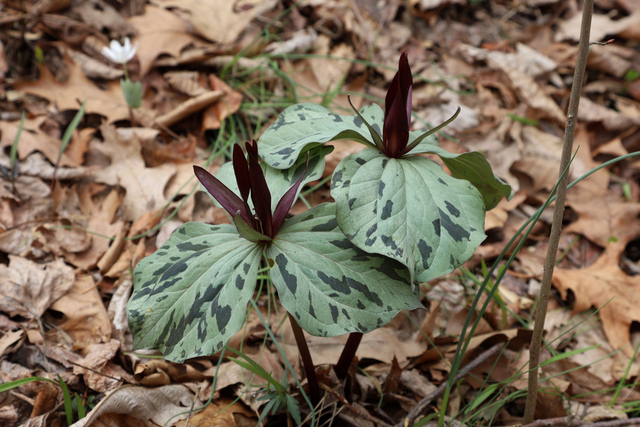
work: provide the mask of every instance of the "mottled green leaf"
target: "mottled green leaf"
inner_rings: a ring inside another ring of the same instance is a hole
[[[294,316],[302,328],[313,335],[332,336],[353,332],[367,332],[385,325],[401,310],[423,307],[420,301],[418,289],[412,290],[407,270],[403,265],[391,259],[362,251],[352,244],[339,229],[335,213],[335,204],[321,204],[287,221],[267,251],[268,258],[273,261],[270,275],[283,307]]]
[[[211,355],[220,350],[228,341],[230,337],[240,330],[245,320],[247,304],[255,289],[258,268],[262,254],[262,247],[241,237],[232,225],[211,225],[193,222],[178,228],[161,248],[138,263],[134,275],[134,290],[127,307],[130,328],[134,339],[134,348],[148,348],[160,350],[168,360],[179,362],[191,357]]]
[[[288,108],[280,114],[274,123],[264,132],[259,141],[259,147],[260,155],[269,166],[279,169],[288,169],[299,159],[300,155],[304,150],[333,140],[346,138],[357,141],[369,146],[374,146],[370,132],[358,116],[334,114],[324,107],[313,104],[297,104]],[[379,135],[382,135],[382,127],[384,112],[378,105],[374,104],[361,108],[360,113]]]
[[[337,204],[337,218],[341,229],[355,245],[368,252],[378,253],[396,259],[408,267],[417,281],[424,282],[451,272],[469,258],[484,239],[484,202],[478,190],[467,181],[454,178],[446,174],[436,162],[420,156],[411,156],[400,159],[390,159],[375,149],[366,149],[358,153],[347,156],[337,167],[333,176],[331,193]]]
[[[305,168],[306,160],[306,156],[303,156],[295,162],[291,168],[284,170],[269,167],[264,161],[260,164],[264,172],[266,181],[271,194],[272,208],[273,212],[282,196],[298,181]],[[325,156],[331,152],[334,148],[329,146],[325,147],[320,146],[310,151],[309,164],[306,172],[300,187],[301,188],[306,184],[321,177],[325,167]],[[231,162],[226,162],[214,176],[236,194],[240,194]],[[212,197],[211,198],[216,206],[220,206],[218,202]],[[251,200],[247,201],[251,207],[253,206]]]
[[[478,152],[469,152],[458,154],[451,153],[443,149],[438,145],[434,135],[431,135],[423,140],[412,150],[410,154],[432,153],[438,155],[448,167],[454,177],[468,181],[476,187],[482,196],[484,201],[486,210],[490,210],[494,208],[504,196],[509,200],[513,194],[511,187],[499,178],[493,174],[492,168],[484,156]],[[409,144],[425,132],[423,131],[410,132]]]
[[[361,142],[370,148],[375,148],[375,143],[368,129],[357,115],[350,116],[333,114],[325,108],[314,104],[297,104],[286,109],[271,127],[265,131],[260,140],[259,150],[265,162],[273,168],[286,169],[299,159],[303,150],[334,140],[345,138]],[[472,183],[482,194],[487,211],[494,208],[503,196],[510,199],[513,193],[509,186],[493,174],[491,167],[482,154],[476,152],[457,154],[450,153],[440,147],[434,134],[423,137],[428,130],[410,132],[408,146],[420,139],[420,143],[408,154],[433,153],[440,156],[456,178],[464,179]],[[382,126],[384,119],[384,112],[377,104],[362,107],[360,113],[378,134],[382,135]]]

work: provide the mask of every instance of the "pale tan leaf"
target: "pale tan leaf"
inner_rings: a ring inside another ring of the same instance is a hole
[[[162,54],[167,54],[178,58],[183,48],[190,44],[194,43],[198,40],[190,35],[186,29],[183,21],[174,14],[164,9],[150,5],[146,5],[144,14],[130,18],[129,22],[136,28],[138,35],[135,40],[139,45],[136,55],[140,63],[140,74],[144,76],[150,70],[155,59]]]
[[[141,154],[140,142],[135,132],[121,132],[122,138],[114,128],[104,125],[101,128],[105,143],[96,142],[96,146],[111,159],[111,165],[96,173],[95,180],[113,186],[119,185],[126,189],[126,194],[122,204],[124,218],[128,220],[135,220],[145,213],[160,208],[167,201],[164,192],[165,186],[174,175],[176,170],[175,164],[167,164],[154,168],[147,168]]]
[[[224,43],[230,43],[236,40],[254,18],[272,9],[277,3],[273,0],[246,0],[239,2],[224,0],[211,0],[207,1],[193,0],[152,0],[155,5],[167,8],[175,8],[177,13],[185,19],[194,29],[197,34],[213,42]]]
[[[170,419],[174,421],[188,418],[189,408],[200,406],[200,402],[195,400],[193,393],[183,385],[169,385],[156,388],[148,388],[130,385],[125,385],[111,392],[92,410],[88,413],[86,417],[75,423],[71,427],[87,427],[99,420],[101,416],[111,414],[119,414],[131,416],[141,421],[146,425],[151,427],[159,425],[165,425]],[[186,414],[177,415],[182,412]]]
[[[111,335],[111,325],[99,292],[91,276],[87,274],[78,276],[69,291],[49,307],[64,314],[64,322],[59,324],[46,335],[55,339],[58,332],[62,331],[72,338],[74,350],[84,349],[101,342],[109,342]]]
[[[607,339],[615,349],[625,348],[625,353],[630,356],[634,352],[630,339],[630,328],[633,321],[640,321],[640,312],[637,308],[640,304],[640,298],[637,291],[637,278],[632,277],[623,272],[618,265],[621,255],[625,248],[625,242],[615,242],[608,245],[601,257],[589,267],[577,270],[559,269],[554,270],[553,283],[566,300],[568,291],[572,291],[576,301],[573,312],[577,314],[592,307],[601,309],[599,313]]]
[[[38,264],[21,257],[9,255],[9,266],[0,263],[0,311],[8,313],[12,316],[19,315],[31,319],[41,317],[44,312],[73,286],[75,277],[73,270],[60,259],[48,263]]]

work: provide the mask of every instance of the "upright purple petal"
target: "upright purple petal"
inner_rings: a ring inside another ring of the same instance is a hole
[[[251,196],[257,217],[262,225],[262,232],[270,237],[274,237],[272,231],[271,195],[268,187],[261,167],[260,167],[258,155],[257,143],[254,139],[252,142],[247,142],[246,145],[249,156],[249,170],[251,185]]]
[[[194,173],[198,179],[206,189],[233,218],[239,211],[244,220],[249,222],[251,217],[245,207],[247,205],[237,195],[206,170],[199,166],[194,165]]]
[[[293,205],[294,204],[297,192],[306,173],[309,161],[309,151],[307,154],[305,168],[299,180],[282,196],[277,205],[273,215],[273,232],[275,236],[284,223],[287,214]]]
[[[390,157],[396,157],[400,156],[407,144],[409,136],[411,113],[412,87],[413,81],[410,67],[408,61],[407,54],[402,52],[399,62],[399,69],[394,77],[388,90],[385,100],[385,116],[383,128],[383,141]]]
[[[247,160],[240,145],[236,143],[233,148],[233,167],[238,187],[242,198],[245,202],[248,201],[250,191],[251,187],[250,178]]]

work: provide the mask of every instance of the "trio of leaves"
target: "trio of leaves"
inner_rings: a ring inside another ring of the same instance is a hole
[[[195,167],[195,174],[212,197],[231,215],[234,225],[188,223],[179,228],[162,247],[139,263],[134,274],[134,291],[128,305],[129,321],[136,348],[153,348],[162,351],[166,359],[181,362],[187,358],[217,353],[244,325],[246,307],[256,288],[259,266],[266,266],[284,308],[295,317],[301,327],[313,335],[332,336],[353,332],[367,332],[387,324],[400,310],[422,307],[416,284],[451,272],[468,259],[484,238],[484,213],[505,196],[510,198],[511,188],[494,176],[488,163],[480,153],[451,154],[439,147],[433,133],[449,122],[426,133],[410,132],[412,80],[406,54],[401,54],[399,70],[387,94],[384,115],[379,106],[366,106],[354,116],[337,115],[313,104],[298,104],[285,110],[257,142],[246,143],[247,158],[239,145],[234,146],[233,163],[224,165],[214,177],[202,168]],[[343,137],[363,143],[367,148],[342,160],[332,176],[331,194],[337,203],[324,203],[285,221],[302,185],[320,177],[324,168],[324,156],[332,149],[322,144]],[[435,161],[415,154],[432,153],[439,155],[454,175],[446,175]],[[264,162],[259,163],[258,144]]]

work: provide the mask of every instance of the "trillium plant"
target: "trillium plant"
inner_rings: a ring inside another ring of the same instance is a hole
[[[366,106],[352,116],[335,114],[315,104],[300,104],[287,108],[257,141],[234,145],[232,162],[222,166],[215,176],[197,165],[194,172],[205,190],[229,213],[232,224],[187,223],[177,229],[164,245],[137,265],[134,275],[134,290],[128,305],[129,324],[134,338],[134,347],[159,349],[167,359],[180,362],[188,358],[210,355],[220,351],[244,325],[249,301],[254,297],[260,268],[268,271],[281,303],[289,316],[305,368],[312,400],[317,404],[319,393],[315,373],[302,330],[317,336],[351,335],[335,369],[339,378],[345,378],[362,335],[386,324],[399,312],[423,307],[417,285],[448,273],[467,261],[484,238],[484,212],[494,207],[502,197],[511,197],[511,188],[495,176],[485,158],[479,153],[451,154],[438,146],[434,133],[456,117],[429,131],[410,131],[413,78],[405,53],[400,56],[399,69],[388,90],[384,111],[377,105]],[[286,218],[303,185],[320,178],[324,169],[324,158],[333,148],[323,144],[343,137],[364,144],[363,150],[344,158],[331,176],[331,194],[336,203],[323,203],[293,217]],[[448,174],[424,153],[437,154],[452,173]]]

